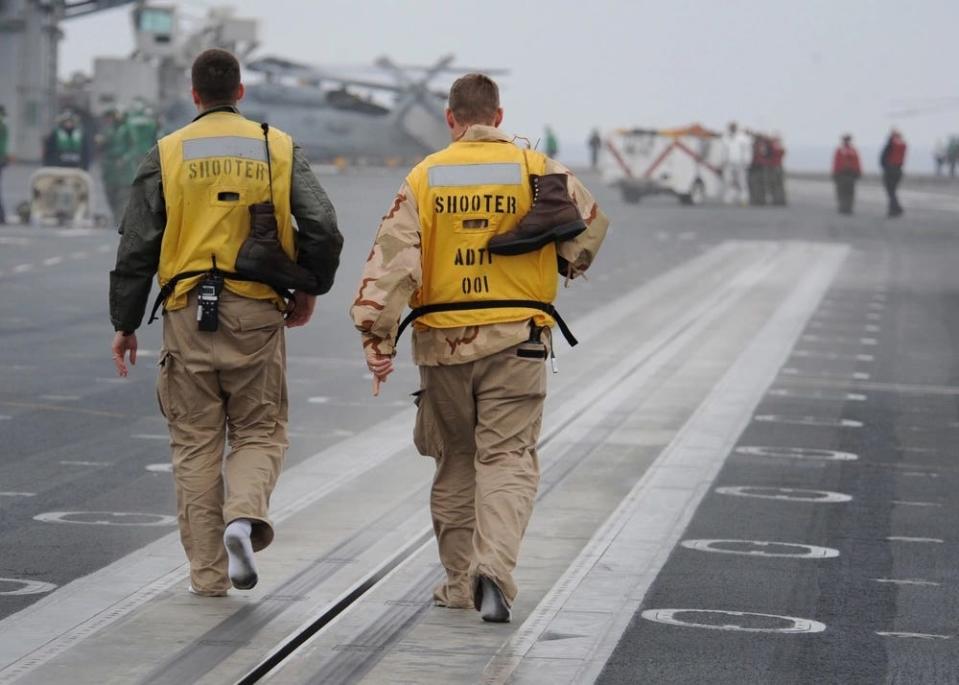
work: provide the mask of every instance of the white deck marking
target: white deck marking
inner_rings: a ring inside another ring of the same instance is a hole
[[[0,497],[34,497],[37,493],[28,492],[6,491],[0,491]]]
[[[170,437],[168,434],[147,434],[142,433],[138,434],[132,434],[130,437],[134,439],[145,440],[156,440],[169,441]]]
[[[806,559],[825,559],[838,557],[841,553],[836,549],[805,544],[774,541],[765,541],[730,539],[707,539],[703,540],[685,540],[680,543],[683,548],[706,552],[738,555],[768,557]],[[722,545],[752,546],[756,549],[730,549]],[[779,548],[785,548],[798,549],[799,553],[791,553]]]
[[[176,524],[176,516],[160,514],[137,512],[74,511],[72,512],[46,512],[32,517],[39,522],[84,525],[124,526],[160,526]],[[81,517],[97,517],[88,520]],[[146,520],[132,520],[134,519],[148,519]]]
[[[19,596],[37,594],[42,594],[50,592],[58,588],[55,584],[39,581],[14,578],[0,577],[0,586],[10,583],[21,586],[12,590],[0,590],[0,596]]]
[[[164,463],[160,463],[150,464],[145,467],[147,471],[158,473],[172,473],[173,469],[173,466],[171,462]]]
[[[805,392],[800,392],[784,388],[774,388],[769,391],[769,396],[790,398],[806,400],[847,401],[853,401],[862,402],[868,399],[866,395],[855,393],[830,393],[823,391],[812,390]]]
[[[111,465],[111,462],[88,461],[80,460],[62,460],[59,462],[61,465],[91,467],[102,467]]]
[[[13,267],[13,273],[24,273],[30,271],[34,269],[34,265],[27,263],[25,264],[20,264]]]
[[[898,500],[892,500],[893,504],[905,506],[925,507],[938,508],[944,507],[942,503],[918,501]]]
[[[842,493],[818,490],[789,488],[770,486],[722,486],[715,489],[716,493],[721,495],[796,502],[827,503],[845,503],[853,500],[852,496]]]
[[[814,426],[821,427],[833,427],[858,428],[863,427],[863,423],[859,421],[848,419],[837,419],[809,416],[793,416],[766,414],[754,415],[754,421],[762,423],[780,423],[792,425]]]
[[[878,583],[902,585],[939,587],[942,583],[917,579],[898,579],[878,578],[874,578],[873,581]]]
[[[63,261],[63,257],[59,256],[55,256],[53,257],[47,258],[42,261],[45,266],[53,266],[59,264]]]
[[[908,638],[928,640],[942,640],[953,639],[952,635],[933,634],[913,632],[897,632],[877,631],[876,634],[885,637]]]
[[[826,625],[820,622],[808,619],[786,616],[749,612],[686,608],[688,609],[655,609],[643,611],[641,615],[645,620],[676,626],[693,627],[702,629],[762,633],[799,634],[813,634],[822,632],[826,629]],[[748,620],[757,618],[763,623],[767,618],[790,624],[783,627],[753,627],[731,623],[716,624],[708,623],[699,623],[693,620],[684,620],[677,618],[677,614],[704,614]]]
[[[750,446],[740,446],[734,450],[738,454],[776,458],[797,459],[816,461],[854,461],[859,459],[858,455],[850,452],[821,449],[796,447]]]
[[[920,543],[943,544],[945,540],[938,538],[918,537],[890,536],[885,539],[894,542]]]

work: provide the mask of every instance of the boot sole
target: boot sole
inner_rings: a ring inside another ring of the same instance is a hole
[[[258,575],[254,565],[245,559],[246,556],[242,540],[231,536],[225,538],[224,543],[230,555],[242,560],[243,572],[235,577],[229,576],[234,588],[241,590],[249,590],[256,586],[258,579]]]
[[[563,242],[574,238],[584,231],[587,227],[584,221],[579,220],[571,223],[555,227],[549,231],[523,239],[516,239],[504,244],[488,246],[488,251],[493,254],[505,256],[513,256],[532,252],[542,248],[553,242]]]
[[[474,602],[484,622],[501,623],[509,623],[511,620],[511,612],[504,599],[499,589],[493,581],[484,577],[483,579],[487,580],[492,588],[493,597],[489,600],[491,605],[484,608],[484,593],[481,580],[477,584],[476,597],[474,597]]]

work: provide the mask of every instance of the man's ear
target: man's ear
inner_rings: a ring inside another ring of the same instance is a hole
[[[235,101],[238,102],[242,100],[245,95],[245,85],[241,82],[238,86],[235,92]]]
[[[494,121],[494,126],[499,127],[503,120],[504,116],[504,111],[502,107],[498,107]]]
[[[456,123],[455,118],[451,109],[447,108],[445,114],[446,118],[446,122],[450,130],[456,129]]]
[[[202,101],[195,88],[191,88],[191,92],[193,101],[196,106],[199,107],[202,105]]]

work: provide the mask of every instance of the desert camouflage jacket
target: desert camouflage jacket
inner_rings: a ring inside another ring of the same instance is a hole
[[[394,355],[398,324],[411,297],[420,286],[422,277],[420,241],[420,218],[415,196],[408,183],[404,181],[379,227],[365,266],[350,312],[355,325],[362,335],[364,349],[370,347],[379,354]],[[415,364],[429,366],[465,363],[479,359],[525,341],[529,336],[528,321],[442,329],[417,326],[413,328],[413,356]],[[548,159],[546,173],[564,173],[569,175],[568,190],[589,228],[576,238],[558,245],[558,254],[570,264],[570,277],[575,278],[587,270],[593,261],[605,236],[609,222],[585,186],[564,165]],[[494,127],[473,125],[460,140],[509,142],[514,139]]]

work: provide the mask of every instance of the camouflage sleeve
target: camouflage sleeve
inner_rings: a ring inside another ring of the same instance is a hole
[[[568,188],[569,194],[587,225],[587,229],[574,239],[560,243],[557,247],[561,266],[570,266],[572,270],[561,269],[565,275],[575,278],[587,270],[594,260],[605,237],[609,224],[609,219],[599,207],[592,195],[582,182],[565,166],[551,159],[547,159],[546,173],[564,173],[568,175]]]
[[[380,224],[373,246],[368,256],[350,312],[355,326],[362,333],[364,349],[371,346],[377,354],[392,355],[395,349],[395,338],[400,318],[411,296],[420,286],[422,279],[419,218],[414,193],[408,183],[404,182]]]

